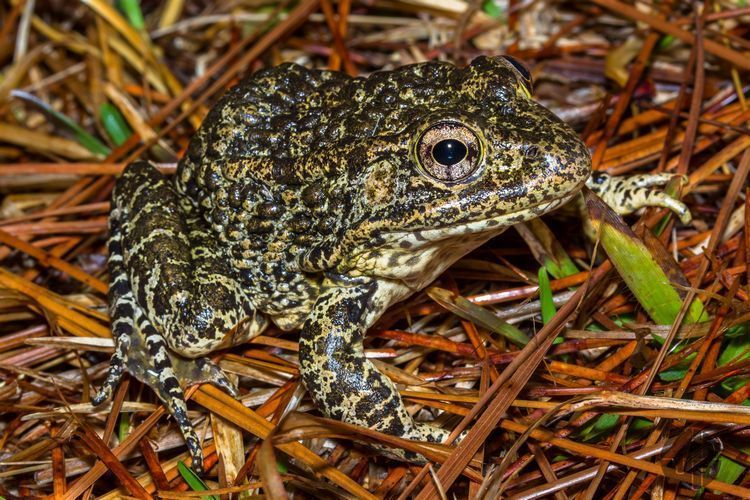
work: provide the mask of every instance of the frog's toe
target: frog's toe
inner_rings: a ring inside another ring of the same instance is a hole
[[[688,224],[691,220],[691,214],[687,206],[679,200],[671,197],[664,192],[643,187],[630,189],[625,191],[623,196],[619,197],[608,202],[613,209],[622,215],[626,215],[646,207],[660,207],[669,209],[677,215],[683,224]]]
[[[163,338],[147,320],[142,319],[140,328],[145,338],[145,349],[138,350],[136,355],[130,359],[127,365],[128,371],[153,389],[166,406],[169,412],[173,417],[183,435],[192,460],[191,466],[196,473],[201,474],[203,470],[203,456],[201,444],[190,420],[187,414],[187,406],[181,385],[180,370],[176,367],[188,362],[171,354]],[[154,369],[147,369],[150,365]]]
[[[191,467],[198,474],[203,474],[203,453],[200,441],[187,414],[187,406],[184,398],[184,394],[179,384],[179,382],[173,370],[170,368],[162,371],[159,377],[159,381],[158,385],[151,385],[156,391],[159,397],[163,400],[178,426],[184,438],[191,457]]]
[[[116,349],[110,361],[110,367],[106,378],[100,389],[91,401],[94,406],[98,406],[110,398],[119,384],[125,371],[125,367],[127,362],[127,353],[130,342],[129,336],[126,334],[121,336],[116,344]]]
[[[114,391],[119,384],[124,370],[121,363],[115,366],[113,357],[107,377],[98,392],[92,399],[91,401],[94,406],[97,406],[110,399]]]
[[[643,195],[643,207],[661,207],[669,209],[676,214],[683,224],[688,224],[692,221],[692,216],[687,206],[680,201],[671,197],[665,193],[660,191],[649,191]]]
[[[184,386],[202,383],[209,383],[219,388],[224,390],[235,398],[239,398],[240,394],[235,385],[228,379],[223,370],[208,358],[205,357],[193,359],[187,359],[174,357],[173,362],[174,368],[178,378],[182,381]]]

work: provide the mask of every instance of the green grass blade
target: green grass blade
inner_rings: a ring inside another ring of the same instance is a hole
[[[546,268],[550,275],[557,279],[563,278],[579,272],[579,270],[547,225],[540,219],[533,219],[515,227],[526,242],[537,261]]]
[[[132,134],[132,131],[126,122],[119,110],[113,105],[109,103],[103,103],[100,108],[100,116],[103,126],[114,143],[119,146],[123,144]]]
[[[94,154],[100,156],[105,157],[110,153],[110,149],[95,137],[89,133],[68,116],[56,110],[44,101],[33,95],[24,91],[18,90],[14,90],[10,92],[12,96],[32,104],[37,107],[44,113],[71,131],[76,139],[81,145]]]
[[[131,25],[136,29],[141,31],[145,30],[145,21],[138,0],[120,0],[118,3],[120,9],[125,15]]]
[[[540,267],[538,274],[542,319],[544,324],[548,323],[556,313],[556,308],[554,304],[553,295],[551,288],[549,277],[547,271],[544,267]]]
[[[209,489],[199,476],[196,475],[194,471],[187,466],[180,460],[178,463],[178,471],[189,487],[194,491],[205,491]],[[203,500],[219,500],[218,496],[210,495],[209,495],[199,497]]]

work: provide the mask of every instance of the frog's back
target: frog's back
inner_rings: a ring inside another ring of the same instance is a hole
[[[393,134],[403,128],[406,114],[423,112],[426,105],[434,106],[437,101],[449,99],[450,80],[458,70],[448,63],[433,62],[406,66],[394,71],[375,73],[366,78],[353,78],[338,72],[310,69],[290,63],[255,73],[229,90],[207,116],[202,127],[191,141],[186,155],[180,165],[179,182],[190,195],[196,194],[196,189],[212,183],[211,176],[216,176],[215,163],[230,164],[234,161],[257,161],[269,157],[277,165],[274,171],[258,170],[258,174],[274,176],[263,180],[269,182],[292,181],[299,173],[303,179],[310,179],[310,172],[298,172],[295,160],[328,150],[353,143],[362,138]],[[324,162],[323,170],[349,167],[335,162]]]

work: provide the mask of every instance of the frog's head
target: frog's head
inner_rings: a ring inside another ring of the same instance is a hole
[[[355,180],[359,193],[349,214],[344,266],[368,274],[405,277],[435,259],[454,260],[509,226],[538,216],[559,206],[578,191],[590,174],[590,157],[587,149],[575,132],[548,110],[531,99],[530,75],[517,61],[506,57],[480,57],[464,69],[436,65],[404,70],[410,80],[402,84],[397,104],[405,110],[394,117],[402,123],[396,133],[382,133],[372,140],[364,173],[360,168]]]

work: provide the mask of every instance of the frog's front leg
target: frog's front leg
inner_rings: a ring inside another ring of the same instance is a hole
[[[393,382],[379,371],[365,356],[362,342],[367,329],[382,314],[382,307],[378,305],[378,282],[369,278],[336,285],[330,282],[324,285],[325,290],[318,298],[302,330],[299,353],[301,374],[307,388],[319,409],[329,417],[407,439],[436,442],[443,442],[450,433],[446,430],[414,421],[407,411]],[[389,451],[390,456],[418,462],[421,458],[414,454]]]
[[[667,173],[634,175],[630,176],[614,176],[601,172],[594,172],[587,181],[586,185],[599,196],[620,215],[626,215],[632,213],[641,208],[648,207],[661,207],[670,209],[678,216],[683,224],[688,224],[691,219],[691,214],[686,205],[668,195],[663,191],[651,188],[665,185],[676,175]]]
[[[239,342],[259,333],[265,325],[265,318],[255,314],[230,266],[230,261],[204,227],[182,207],[172,185],[151,165],[140,162],[129,165],[117,182],[113,193],[109,243],[110,311],[115,348],[107,378],[93,403],[98,404],[109,398],[124,372],[129,372],[154,390],[176,420],[186,440],[195,470],[202,470],[202,449],[188,416],[182,387],[199,382],[210,382],[237,396],[236,390],[216,365],[202,356],[216,349]]]

